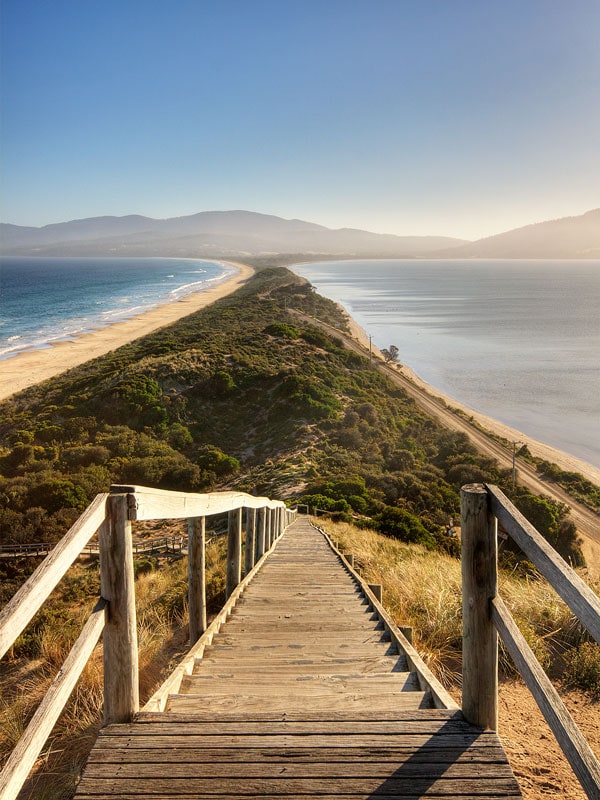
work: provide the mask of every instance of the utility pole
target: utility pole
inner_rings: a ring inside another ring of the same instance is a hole
[[[371,364],[372,362],[372,335],[369,335],[369,358]]]

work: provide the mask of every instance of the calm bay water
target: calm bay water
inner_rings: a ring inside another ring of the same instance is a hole
[[[48,347],[53,342],[68,340],[81,334],[136,315],[165,302],[178,300],[190,293],[200,291],[234,273],[234,269],[225,264],[198,260],[154,258],[26,258],[0,258],[0,360],[27,350]]]
[[[487,260],[483,261],[401,260],[336,262],[297,265],[292,269],[309,280],[322,294],[342,304],[380,348],[395,344],[400,348],[400,359],[430,384],[467,405],[600,468],[600,261]]]

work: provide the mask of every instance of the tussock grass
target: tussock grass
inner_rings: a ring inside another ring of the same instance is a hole
[[[459,560],[441,552],[432,552],[419,545],[406,544],[370,530],[360,529],[345,523],[336,523],[320,519],[319,524],[345,552],[352,553],[365,581],[382,584],[384,604],[398,625],[413,626],[415,645],[427,663],[446,686],[460,684],[462,633],[461,565]],[[584,646],[587,636],[574,616],[546,580],[534,572],[520,576],[517,572],[499,569],[499,592],[540,663],[555,677],[562,678],[565,661],[571,665],[568,678],[570,684],[593,693],[600,659],[596,645]],[[514,674],[514,669],[508,656],[501,647],[501,666],[506,674]],[[591,587],[597,592],[600,588],[597,583]]]

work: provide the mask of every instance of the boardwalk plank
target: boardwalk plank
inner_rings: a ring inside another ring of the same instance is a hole
[[[165,777],[164,765],[160,776],[128,779],[108,778],[85,778],[80,794],[103,794],[107,796],[116,791],[139,797],[149,796],[159,793],[171,793],[174,797],[189,795],[200,797],[228,793],[238,797],[258,797],[268,794],[297,797],[312,794],[332,793],[338,796],[362,794],[396,794],[401,796],[410,793],[418,797],[464,795],[471,797],[487,796],[490,791],[496,794],[515,792],[516,784],[514,777],[483,778],[478,774],[477,765],[473,765],[472,778],[439,779],[430,773],[426,765],[422,765],[421,776],[398,777],[394,774],[388,777],[338,778],[305,777],[300,779],[283,777],[259,779],[248,776],[240,778],[221,778],[199,777],[193,773],[187,778],[177,778]]]
[[[439,800],[515,800],[521,796],[497,734],[469,726],[458,709],[432,709],[431,692],[424,691],[362,592],[360,586],[322,536],[302,520],[281,539],[221,629],[196,661],[193,675],[184,678],[178,692],[170,697],[165,712],[141,712],[134,723],[109,726],[100,732],[76,795],[79,800],[171,800],[211,798],[221,800],[298,798],[302,800],[432,798]]]
[[[284,759],[274,762],[238,762],[232,763],[220,761],[199,763],[194,777],[211,778],[277,778],[283,776],[286,780],[310,777],[311,780],[340,778],[347,779],[370,778],[385,779],[389,774],[389,763],[371,760],[359,761],[328,762],[320,756],[320,761],[295,762]],[[413,760],[412,754],[396,762],[396,773],[405,778],[423,776],[424,766],[433,775],[443,773],[444,780],[469,779],[489,780],[513,778],[510,768],[506,763],[473,762],[453,763]],[[91,763],[87,773],[87,779],[104,778],[132,779],[161,778],[165,775],[164,764],[159,761],[133,762],[124,761],[119,763]],[[169,780],[190,778],[189,761],[185,762],[170,763],[168,772]]]
[[[344,764],[348,762],[355,764],[379,762],[396,764],[409,758],[412,763],[422,762],[430,765],[447,764],[468,764],[475,762],[506,765],[506,755],[500,746],[484,748],[473,748],[465,749],[448,747],[432,749],[426,748],[415,749],[398,747],[280,748],[216,748],[178,748],[177,753],[178,763],[199,765],[204,763],[213,764],[219,759],[226,764],[266,762],[275,764],[310,763]],[[145,762],[166,763],[173,757],[173,747],[137,749],[125,747],[95,748],[90,756],[89,764],[141,763]]]

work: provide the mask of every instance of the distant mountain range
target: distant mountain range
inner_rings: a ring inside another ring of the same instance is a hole
[[[562,218],[530,225],[455,247],[447,248],[437,254],[441,257],[458,258],[600,258],[600,209],[596,209],[579,216]]]
[[[351,257],[536,258],[600,258],[600,208],[582,215],[531,225],[473,242],[441,236],[397,236],[347,228],[334,230],[314,223],[245,211],[215,211],[162,220],[135,215],[120,217],[104,216],[49,225],[40,228],[0,224],[1,251],[3,255],[74,256],[153,256],[238,258],[286,253]]]

